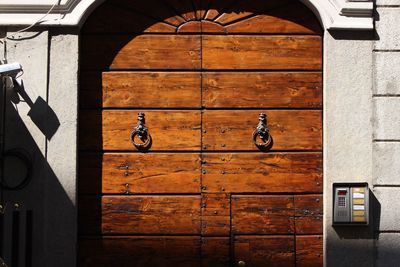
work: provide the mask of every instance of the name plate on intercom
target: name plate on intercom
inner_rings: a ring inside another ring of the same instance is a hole
[[[369,221],[369,191],[367,183],[334,183],[333,186],[333,225],[368,225]]]

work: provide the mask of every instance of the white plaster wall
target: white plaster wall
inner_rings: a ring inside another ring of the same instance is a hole
[[[338,266],[345,267],[364,266],[362,267],[373,266],[374,258],[374,239],[372,227],[332,227],[332,184],[336,182],[372,182],[372,92],[372,53],[373,43],[370,32],[359,36],[353,33],[346,34],[338,32],[334,33],[326,32],[324,46],[324,164],[324,254],[325,266]]]
[[[6,31],[9,36],[13,36],[14,40],[8,40],[6,49],[8,62],[19,62],[23,67],[24,73],[22,79],[24,85],[25,99],[20,96],[20,102],[15,101],[15,97],[10,94],[7,100],[7,118],[6,145],[8,149],[17,148],[22,148],[28,151],[33,160],[33,175],[32,180],[27,187],[20,191],[5,191],[5,199],[8,211],[12,210],[15,203],[19,203],[21,215],[21,243],[25,242],[24,237],[25,215],[27,210],[32,211],[33,221],[33,267],[73,267],[76,263],[77,216],[76,205],[77,112],[78,68],[78,30],[68,29],[61,30],[54,28],[50,29],[37,29],[28,32],[13,34],[12,28]],[[21,244],[21,249],[20,266],[24,266],[24,248]],[[5,259],[10,260],[10,252],[9,243],[7,243]],[[6,235],[10,235],[10,229],[7,225]],[[10,236],[4,238],[9,242]]]

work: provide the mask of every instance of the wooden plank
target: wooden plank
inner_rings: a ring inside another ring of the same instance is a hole
[[[230,33],[263,33],[286,34],[294,33],[299,34],[315,34],[322,35],[322,30],[318,20],[312,12],[300,2],[293,2],[289,5],[285,5],[279,8],[264,11],[262,14],[256,15],[236,22],[226,26],[227,32]]]
[[[194,0],[192,1],[195,7],[196,12],[196,16],[197,20],[201,20],[204,19],[205,16],[211,1],[212,0]]]
[[[94,10],[85,23],[82,30],[83,34],[98,33],[140,33],[144,32],[165,33],[175,33],[176,27],[153,18],[137,12],[124,6],[113,5],[111,2],[106,2]]]
[[[295,229],[297,234],[322,234],[323,228],[323,195],[305,195],[303,196],[294,196],[295,210]]]
[[[79,106],[81,109],[98,108],[102,107],[102,73],[98,71],[93,72],[89,71],[83,71],[80,73],[79,84],[80,82],[79,89]]]
[[[82,69],[98,69],[105,70],[110,69],[114,70],[139,69],[200,69],[201,65],[200,54],[200,36],[194,35],[140,35],[136,36],[128,35],[89,35],[82,37],[82,53],[81,65]]]
[[[102,233],[107,234],[158,234],[162,235],[185,234],[200,234],[201,230],[200,213],[201,196],[104,196],[102,199]]]
[[[298,193],[303,192],[322,192],[322,153],[270,153],[244,154],[240,153],[228,154],[213,153],[211,154],[203,154],[203,170],[202,183],[206,187],[205,192],[247,193],[275,193],[294,192]]]
[[[271,196],[249,195],[244,196],[234,195],[232,197],[232,230],[236,235],[245,234],[289,234],[294,233],[294,222],[293,217],[294,213],[293,200],[293,196]]]
[[[254,131],[259,121],[258,118],[260,113],[263,112],[267,115],[267,125],[270,130],[270,133],[273,139],[272,150],[317,150],[322,149],[322,111],[316,110],[272,110],[266,111],[258,110],[206,110],[203,114],[203,132],[202,137],[203,149],[208,151],[215,150],[250,150],[257,151],[259,150],[253,142],[252,137]]]
[[[285,73],[241,72],[237,73],[225,72],[207,72],[203,74],[203,106],[210,108],[286,108],[320,108],[322,105],[322,73]]]
[[[219,24],[209,21],[201,20],[203,21],[191,21],[186,23],[182,25],[178,28],[178,33],[201,33],[199,32],[206,33],[226,33],[226,31],[224,27]]]
[[[242,261],[246,262],[246,266],[258,267],[262,267],[266,266],[271,267],[295,267],[294,236],[236,236],[234,245],[235,255],[235,263]]]
[[[129,154],[125,153],[111,154],[108,153],[103,155],[102,174],[102,192],[105,193],[200,193],[200,178],[201,174],[200,165],[200,154]]]
[[[202,194],[202,236],[229,236],[230,232],[230,194]]]
[[[226,9],[222,10],[221,15],[216,18],[215,21],[223,25],[231,24],[231,23],[242,20],[249,17],[254,16],[254,14],[258,14],[266,12],[273,10],[285,8],[294,3],[297,0],[268,0],[270,1],[256,0],[251,1],[243,0],[237,0],[235,5],[226,8]]]
[[[205,14],[204,19],[207,20],[213,21],[214,20],[227,9],[236,3],[236,0],[216,1],[212,0],[208,0],[209,4],[207,7],[207,11]]]
[[[197,108],[201,107],[201,74],[193,72],[185,73],[187,72],[104,72],[102,80],[103,82],[103,107],[135,107],[148,108],[152,107],[163,108]]]
[[[196,19],[196,11],[194,8],[194,4],[193,6],[192,1],[188,0],[180,1],[182,0],[165,0],[163,1],[173,9],[176,10],[177,15],[183,17],[185,21],[191,21]]]
[[[131,132],[137,123],[137,115],[140,110],[105,110],[101,113],[100,111],[81,111],[80,126],[80,148],[83,150],[122,150],[137,151],[137,148],[131,143],[130,136]],[[151,150],[200,150],[200,142],[201,116],[199,111],[145,111],[145,124],[152,138]]]
[[[181,267],[194,266],[200,267],[200,256],[201,246],[200,237],[193,236],[185,237],[181,237],[173,236],[169,237],[161,236],[139,236],[137,237],[113,237],[91,238],[81,238],[79,241],[79,249],[78,258],[79,266],[84,267],[114,266],[123,267],[156,267],[177,266]]]
[[[242,69],[287,70],[321,70],[322,66],[322,39],[318,36],[248,36],[244,35],[236,36],[220,36],[204,35],[202,38],[202,67],[209,70],[216,69],[229,69],[238,70]]]
[[[322,236],[296,236],[296,267],[323,267],[323,243]]]
[[[226,237],[203,237],[202,240],[201,267],[224,267],[229,266],[230,258],[230,238]]]

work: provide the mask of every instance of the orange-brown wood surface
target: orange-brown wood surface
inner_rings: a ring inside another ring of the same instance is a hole
[[[296,236],[296,267],[323,267],[323,243],[322,236]]]
[[[322,234],[323,226],[323,199],[322,195],[305,195],[303,196],[295,196],[294,200],[295,202],[295,223],[296,233],[301,234]]]
[[[294,236],[237,236],[235,239],[234,252],[235,250],[235,262],[244,261],[246,266],[259,267],[291,267],[295,266],[295,255]]]
[[[178,29],[178,33],[226,33],[226,28],[219,24],[211,21],[207,21],[204,20],[200,21],[190,21],[181,25]]]
[[[82,28],[80,65],[79,174],[78,230],[79,234],[79,267],[130,266],[162,267],[179,266],[217,267],[236,266],[240,260],[253,267],[276,266],[322,266],[322,187],[322,31],[316,16],[297,0],[212,0],[107,0],[94,11]],[[138,150],[131,142],[130,135],[137,122],[138,112],[145,112],[145,124],[153,140],[148,150]],[[273,140],[270,152],[262,151],[252,143],[252,134],[258,124],[261,111],[267,114],[267,124]]]
[[[207,108],[320,108],[322,105],[322,73],[288,73],[282,72],[278,73],[272,72],[205,72],[203,75],[203,106]]]
[[[322,30],[315,15],[309,12],[309,10],[301,3],[292,1],[291,5],[285,5],[274,9],[266,10],[265,14],[255,14],[226,26],[227,33],[263,33],[288,34],[292,33],[303,34],[320,34]],[[269,0],[264,2],[270,2]]]
[[[268,193],[291,192],[301,193],[314,192],[322,192],[322,153],[268,153],[270,154],[258,153],[249,154],[241,153],[208,153],[203,155],[203,170],[202,184],[206,187],[204,191],[209,192],[259,193]]]
[[[105,72],[102,77],[103,85],[103,107],[136,107],[147,108],[151,107],[164,108],[201,108],[201,73],[199,72],[145,72]]]
[[[205,69],[230,69],[241,70],[245,69],[284,70],[296,69],[301,70],[321,70],[322,64],[321,55],[322,51],[321,38],[317,36],[226,36],[202,35],[202,67]]]
[[[201,115],[199,111],[171,111],[115,110],[105,110],[101,113],[98,111],[87,111],[81,112],[81,127],[80,131],[81,141],[80,139],[81,148],[93,150],[123,150],[138,151],[130,140],[130,136],[133,129],[137,124],[137,116],[138,112],[145,112],[146,125],[152,138],[151,150],[199,150],[201,145],[200,143],[201,135]]]
[[[135,36],[129,35],[116,35],[112,36],[106,35],[84,35],[81,49],[82,55],[81,65],[83,69],[117,70],[134,69],[200,69],[201,58],[200,51],[200,36],[192,35],[139,35]],[[110,47],[114,48],[119,47],[115,52]]]
[[[200,193],[201,166],[199,154],[166,154],[112,153],[100,154],[82,153],[80,171],[81,178],[80,193],[104,193],[123,194],[142,193],[146,194],[165,193]],[[101,183],[101,189],[93,185]]]
[[[258,149],[252,141],[252,135],[259,122],[259,113],[264,112],[267,116],[267,125],[273,140],[272,150],[318,150],[322,148],[322,112],[318,110],[306,111],[308,110],[271,110],[265,111],[245,110],[206,110],[203,114],[203,129],[207,132],[202,134],[203,149],[207,151],[214,150],[250,150],[257,151]]]
[[[230,210],[230,195],[223,193],[221,194],[202,194],[202,236],[229,236],[230,232],[230,221],[231,217]]]
[[[294,216],[293,200],[293,196],[260,196],[254,195],[238,196],[232,196],[232,229],[234,233],[238,235],[243,234],[290,234],[294,232],[294,225],[293,214]]]
[[[201,225],[200,218],[200,204],[201,200],[200,196],[104,196],[102,199],[102,232],[105,234],[153,234],[157,235],[174,234],[200,234],[200,229]]]

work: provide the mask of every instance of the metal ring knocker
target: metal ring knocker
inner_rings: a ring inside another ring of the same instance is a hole
[[[139,112],[138,114],[136,127],[132,130],[130,137],[132,144],[138,149],[148,149],[151,144],[152,139],[147,127],[145,125],[145,115],[143,112]],[[135,138],[137,137],[143,142],[141,143],[136,143]]]
[[[272,138],[270,134],[269,129],[267,126],[267,118],[265,113],[260,113],[259,116],[259,122],[256,128],[253,133],[252,138],[253,143],[260,149],[268,149],[272,143]],[[258,136],[262,141],[263,142],[257,142],[257,141]]]

